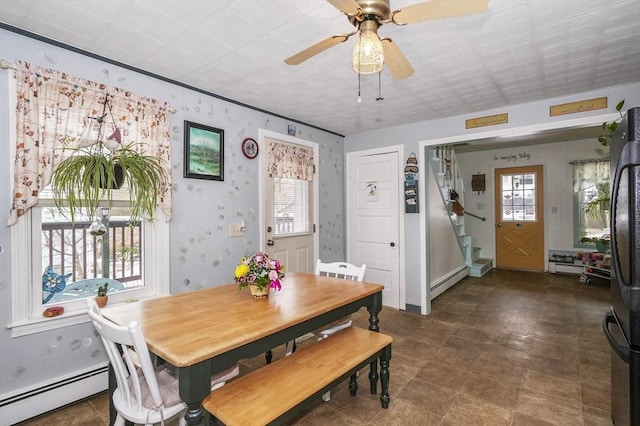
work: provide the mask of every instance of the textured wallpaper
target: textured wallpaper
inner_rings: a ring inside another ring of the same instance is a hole
[[[344,259],[344,207],[343,138],[315,128],[226,101],[60,48],[12,33],[1,30],[0,58],[11,61],[22,60],[106,84],[132,90],[139,94],[169,102],[176,110],[171,119],[171,145],[173,180],[173,218],[170,224],[171,292],[178,293],[232,282],[235,265],[242,256],[260,248],[259,216],[260,212],[258,159],[246,159],[241,151],[241,141],[248,136],[257,140],[260,128],[287,135],[288,125],[296,125],[296,137],[319,144],[320,157],[318,162],[320,217],[316,221],[320,245],[319,257],[328,261]],[[6,226],[0,226],[0,334],[0,397],[88,369],[106,360],[106,356],[92,326],[88,323],[11,339],[11,332],[6,326],[11,321],[10,232]],[[184,120],[224,129],[224,182],[183,178]],[[8,108],[6,97],[1,96],[0,104],[0,199],[4,200],[0,221],[7,223],[12,179],[9,175]],[[232,238],[228,236],[229,224],[246,221],[247,231],[243,237]],[[2,69],[0,79],[9,75]],[[6,88],[6,79],[0,86]]]

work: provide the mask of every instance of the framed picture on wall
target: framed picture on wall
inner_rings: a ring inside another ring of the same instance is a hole
[[[184,178],[192,178],[224,181],[224,130],[209,126],[188,121],[184,121]]]

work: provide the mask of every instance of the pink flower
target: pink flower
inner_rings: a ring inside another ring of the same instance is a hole
[[[273,288],[277,290],[281,290],[281,286],[282,287],[280,282],[277,278],[276,280],[271,281],[270,286],[270,288]]]
[[[252,255],[243,257],[236,267],[234,276],[236,281],[239,285],[239,290],[250,284],[256,285],[261,289],[267,287],[279,290],[282,288],[281,279],[285,278],[284,267],[279,261],[270,259],[266,253],[258,252]]]

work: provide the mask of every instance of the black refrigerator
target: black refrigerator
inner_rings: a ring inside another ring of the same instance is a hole
[[[617,426],[640,425],[640,108],[636,107],[628,110],[610,142],[611,174],[612,183],[611,190],[611,310],[605,316],[603,322],[604,333],[611,347],[611,406],[613,422]]]

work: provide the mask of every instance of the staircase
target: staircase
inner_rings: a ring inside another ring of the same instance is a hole
[[[474,277],[481,277],[492,269],[492,259],[481,257],[481,248],[474,246],[472,236],[467,234],[465,228],[465,220],[486,220],[467,211],[462,214],[455,214],[455,195],[459,196],[456,200],[464,207],[464,182],[457,163],[454,150],[451,146],[443,146],[428,149],[429,164],[438,182],[441,198],[446,207],[452,227],[452,231],[457,237],[460,249],[464,257],[465,264],[468,268],[468,275]],[[435,202],[437,197],[429,196],[429,202]]]
[[[465,257],[469,270],[469,276],[474,277],[481,277],[487,273],[488,271],[492,269],[492,259],[480,257],[481,248],[473,245],[472,237],[468,235],[464,235]]]

